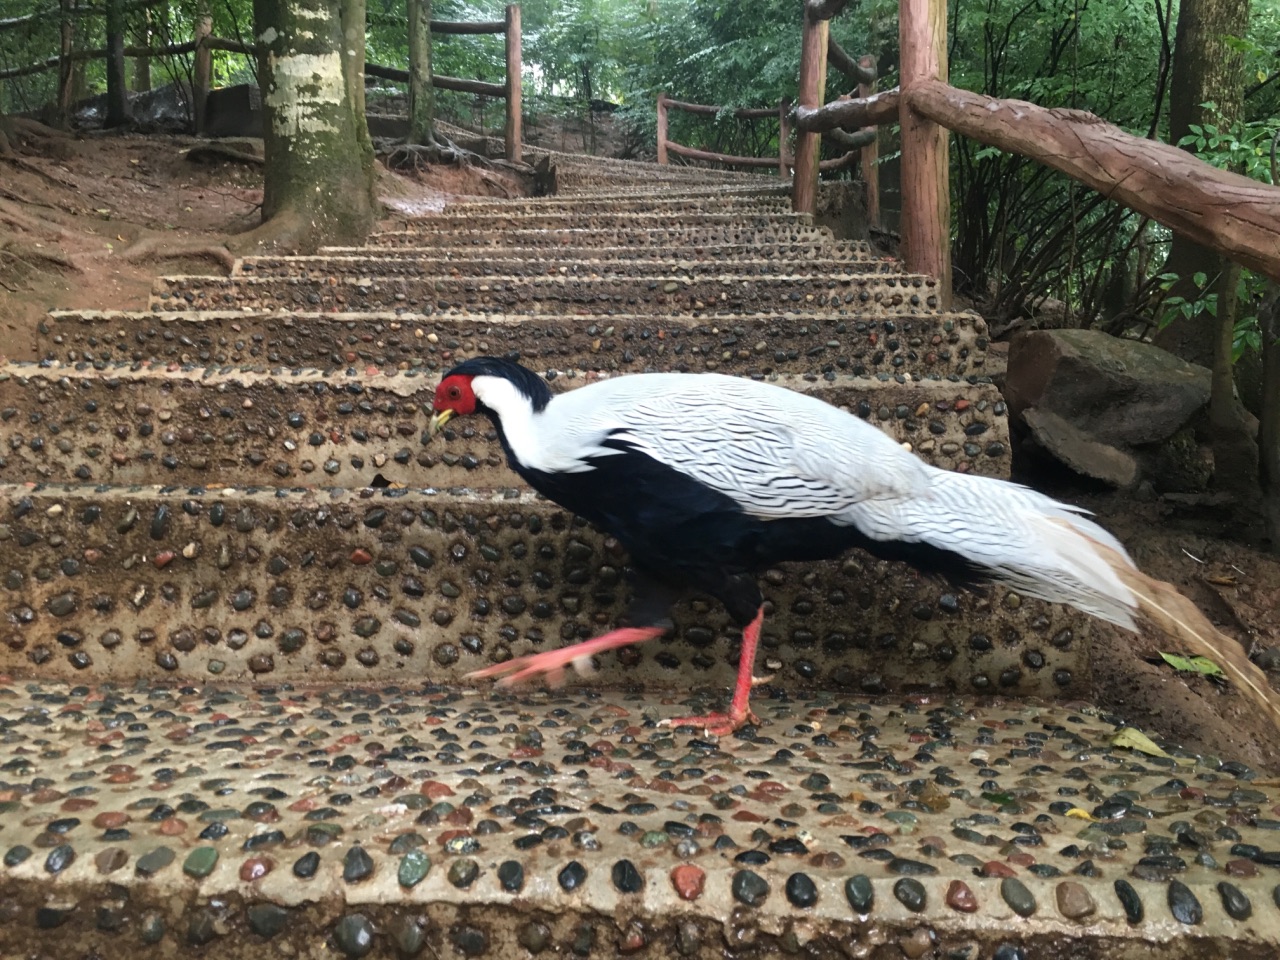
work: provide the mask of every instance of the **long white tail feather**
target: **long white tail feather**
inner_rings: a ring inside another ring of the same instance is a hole
[[[1241,645],[1215,628],[1195,605],[1171,585],[1140,572],[1118,539],[1071,507],[1015,483],[930,468],[930,483],[927,495],[864,502],[841,518],[873,537],[926,543],[958,554],[987,571],[990,577],[1028,596],[1071,606],[1128,630],[1136,630],[1135,616],[1139,614],[1188,648],[1219,663],[1244,695],[1258,704],[1280,729],[1280,706],[1263,672],[1249,660]]]

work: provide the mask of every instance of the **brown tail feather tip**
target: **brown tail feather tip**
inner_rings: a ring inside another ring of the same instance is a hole
[[[1091,540],[1099,555],[1136,598],[1139,610],[1150,622],[1194,651],[1218,663],[1246,697],[1255,702],[1271,720],[1280,730],[1280,698],[1272,691],[1265,673],[1250,660],[1239,643],[1213,626],[1195,604],[1170,584],[1142,573],[1124,555],[1106,545]]]

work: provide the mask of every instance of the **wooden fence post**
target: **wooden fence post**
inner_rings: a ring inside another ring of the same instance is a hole
[[[521,11],[519,4],[508,4],[505,9],[506,95],[505,157],[509,161],[520,162],[522,158],[522,60]]]
[[[880,225],[879,170],[878,165],[878,128],[873,128],[877,138],[861,148],[860,155],[861,174],[867,192],[866,201],[867,220],[870,227],[879,229]],[[861,100],[875,93],[877,85],[874,81],[868,84],[859,83],[857,95]],[[877,66],[875,58],[868,55],[860,58],[858,62],[860,67],[874,70]]]
[[[939,282],[939,300],[949,306],[951,294],[950,218],[948,168],[948,130],[922,116],[909,106],[911,86],[936,79],[944,83],[948,77],[945,59],[946,0],[900,0],[901,101],[900,105],[902,206],[900,232],[905,250],[904,262],[908,271],[934,276]]]
[[[790,177],[791,159],[789,145],[791,130],[790,114],[791,106],[790,99],[785,97],[780,100],[779,107],[779,176],[784,180]]]
[[[207,3],[202,3],[197,16],[194,34],[194,39],[197,45],[194,55],[192,96],[195,130],[196,135],[203,135],[205,128],[207,109],[207,100],[211,83],[212,63],[212,49],[200,42],[210,36],[212,23]]]
[[[806,3],[803,23],[798,100],[799,106],[814,109],[822,106],[825,93],[826,56],[828,44],[829,21],[816,19]],[[792,205],[794,212],[815,213],[819,173],[820,134],[803,132],[798,133],[795,154]]]
[[[667,150],[667,142],[668,120],[665,93],[659,92],[657,100],[657,163],[664,165],[668,163]]]

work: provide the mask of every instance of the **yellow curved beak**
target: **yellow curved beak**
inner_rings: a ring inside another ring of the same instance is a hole
[[[450,409],[446,409],[434,413],[429,423],[428,434],[433,437],[444,427],[444,425],[456,415],[456,411]]]

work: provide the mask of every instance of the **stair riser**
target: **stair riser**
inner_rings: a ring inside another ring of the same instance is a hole
[[[799,262],[782,258],[767,260],[745,259],[728,262],[722,260],[682,261],[675,258],[602,260],[593,258],[591,251],[579,251],[582,256],[540,256],[531,251],[528,257],[440,258],[393,258],[381,259],[352,257],[252,258],[235,264],[231,277],[336,279],[341,282],[359,282],[369,278],[532,277],[626,278],[664,276],[714,279],[782,276],[823,278],[845,274],[902,276],[901,264],[891,260],[864,261],[821,257]]]
[[[648,196],[591,198],[583,197],[471,203],[451,203],[440,213],[432,217],[433,223],[488,216],[509,216],[513,218],[556,216],[564,220],[576,220],[586,217],[636,215],[661,215],[676,220],[712,215],[716,216],[733,215],[745,217],[757,217],[792,214],[790,199],[785,197],[745,196],[728,194],[699,197],[689,195],[667,198],[653,198]]]
[[[897,376],[910,370],[916,377],[945,378],[983,375],[986,361],[986,324],[974,314],[948,314],[877,320],[848,320],[826,317],[740,316],[715,322],[688,317],[581,316],[565,317],[490,316],[461,318],[386,314],[317,314],[253,315],[233,312],[104,314],[68,311],[53,315],[42,331],[43,353],[50,359],[93,362],[154,360],[173,363],[281,365],[294,368],[343,366],[351,364],[442,370],[474,355],[514,355],[540,369],[642,372],[654,369],[751,375]]]
[[[426,430],[437,380],[435,376],[359,377],[308,371],[297,377],[207,372],[203,375],[123,370],[69,372],[64,376],[29,365],[0,381],[0,412],[8,434],[0,450],[0,482],[141,483],[256,485],[316,484],[366,488],[383,481],[406,486],[497,488],[517,485],[490,424],[482,418],[457,422],[433,439]],[[901,384],[872,381],[855,386],[801,381],[787,384],[863,416],[937,466],[995,476],[1009,475],[1009,445],[1003,400],[993,386],[944,383]],[[583,381],[574,379],[556,385],[570,388]]]
[[[729,316],[745,313],[781,314],[801,311],[814,315],[864,318],[939,313],[941,308],[933,282],[871,278],[853,275],[840,278],[760,278],[747,280],[673,279],[669,276],[617,279],[548,278],[443,279],[386,278],[366,284],[309,279],[287,280],[197,277],[160,277],[155,280],[149,306],[160,311],[200,309],[311,310],[375,311],[409,307],[431,312],[452,308],[465,314],[518,313],[541,316],[586,313],[674,314],[691,313]]]
[[[0,672],[39,670],[42,677],[129,679],[170,675],[195,679],[460,681],[467,672],[507,658],[593,636],[617,620],[628,598],[622,549],[554,505],[524,496],[300,491],[286,495],[190,490],[6,487],[0,495],[0,544],[5,556],[2,590],[8,620],[0,629]],[[997,590],[986,600],[925,582],[908,569],[852,554],[847,559],[768,572],[760,581],[772,605],[758,668],[783,682],[871,692],[893,689],[973,690],[1012,695],[1070,695],[1087,682],[1087,623],[1071,613]],[[736,633],[718,605],[694,599],[676,605],[676,638],[609,655],[595,681],[669,688],[728,683]]]

